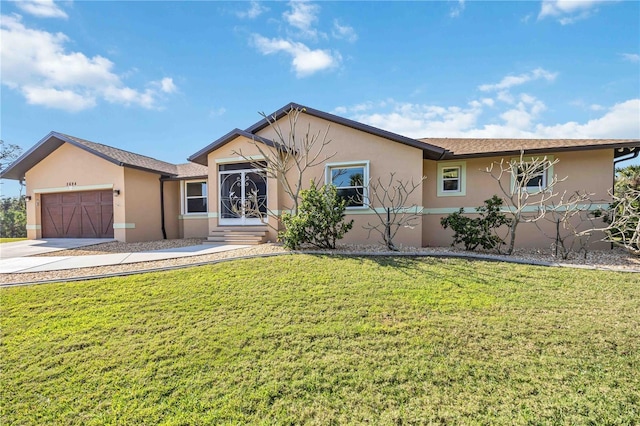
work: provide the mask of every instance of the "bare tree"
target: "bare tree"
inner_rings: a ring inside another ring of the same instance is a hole
[[[299,128],[298,121],[305,108],[297,108],[291,107],[286,113],[285,124],[285,129],[283,130],[277,117],[260,113],[276,135],[273,144],[265,144],[254,138],[250,143],[259,153],[260,159],[256,160],[255,156],[245,154],[240,150],[233,153],[249,162],[257,169],[261,169],[267,178],[275,179],[291,201],[291,206],[283,206],[284,209],[290,209],[295,216],[297,212],[303,183],[307,180],[306,173],[312,168],[320,165],[333,157],[335,153],[329,155],[324,153],[327,146],[331,141],[328,137],[330,126],[321,131],[312,132],[310,123],[301,133]],[[249,198],[247,207],[258,206],[258,202],[250,197],[256,197],[253,193]],[[278,217],[275,211],[267,210],[269,216]]]
[[[9,144],[0,139],[0,171],[4,170],[7,167],[15,161],[22,153],[22,149],[20,146],[13,144]],[[25,182],[22,180],[20,180],[19,193],[19,197],[22,197],[23,191],[25,188]]]
[[[390,173],[389,180],[383,182],[380,177],[375,180],[369,180],[368,194],[362,197],[362,204],[374,212],[377,220],[374,224],[369,222],[364,227],[369,233],[369,237],[373,231],[380,234],[384,243],[389,250],[396,251],[397,249],[393,241],[400,228],[413,228],[419,224],[422,212],[418,205],[414,204],[407,205],[410,197],[413,192],[420,188],[426,176],[422,177],[418,182],[395,179],[395,173]]]
[[[514,249],[517,230],[520,223],[533,223],[542,219],[547,212],[546,203],[559,194],[553,192],[555,186],[559,181],[556,175],[548,176],[550,170],[559,160],[550,160],[547,156],[539,157],[525,158],[525,154],[522,150],[520,157],[506,162],[503,158],[501,161],[492,163],[485,171],[498,183],[500,189],[503,194],[508,211],[512,216],[512,220],[509,226],[510,239],[507,254],[512,254]]]
[[[621,194],[611,194],[613,202],[606,218],[609,224],[603,231],[606,233],[606,240],[624,248],[635,255],[640,255],[640,188],[629,187]]]
[[[0,139],[0,170],[4,170],[8,166],[20,156],[22,152],[20,146],[13,144],[9,144]]]
[[[567,259],[572,252],[582,252],[586,258],[588,244],[594,232],[603,229],[594,223],[596,219],[600,220],[595,212],[594,204],[591,198],[594,194],[585,192],[576,192],[568,195],[566,191],[556,200],[552,200],[545,206],[546,214],[544,218],[547,225],[552,225],[554,232],[549,232],[548,227],[540,226],[541,222],[536,222],[536,225],[543,235],[554,241],[552,246],[554,251],[554,256],[559,256],[563,259]]]

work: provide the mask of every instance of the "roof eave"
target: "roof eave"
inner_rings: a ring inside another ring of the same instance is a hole
[[[154,169],[144,167],[127,163],[115,161],[114,163],[120,166],[129,168],[157,174],[162,176],[173,177],[178,175],[175,173],[170,173],[165,171]]]
[[[58,148],[65,142],[57,132],[51,131],[37,143],[27,151],[20,156],[14,161],[4,170],[0,174],[0,178],[4,179],[23,180],[26,173],[29,170]],[[47,143],[53,138],[58,139],[59,143],[51,149],[48,148],[51,143]]]
[[[203,175],[185,176],[181,176],[177,175],[179,176],[166,177],[161,180],[168,181],[184,181],[193,180],[208,179],[208,175]]]
[[[527,149],[523,151],[528,154],[539,154],[559,152],[584,151],[599,150],[603,150],[640,147],[640,141],[633,141],[616,144],[604,145],[588,145],[568,147],[559,147],[553,148],[549,147],[534,149]],[[507,150],[503,151],[497,151],[476,153],[456,154],[453,152],[448,152],[443,159],[454,159],[490,157],[509,155],[520,155],[522,150]]]
[[[423,158],[432,159],[437,159],[441,157],[445,154],[446,150],[440,147],[423,142],[391,132],[349,119],[291,102],[290,103],[264,118],[255,123],[244,131],[248,133],[254,134],[269,126],[269,122],[277,121],[285,115],[292,109],[301,109],[306,114],[374,135],[413,147],[424,151]]]
[[[136,169],[166,176],[176,176],[177,174],[155,169],[147,168],[119,161],[72,139],[63,134],[53,131],[43,138],[30,149],[17,159],[0,174],[0,178],[7,179],[20,180],[24,179],[26,172],[32,168],[65,143],[67,143],[92,154],[115,165]]]
[[[187,158],[188,161],[203,165],[208,167],[208,160],[207,158],[209,153],[225,145],[240,136],[257,141],[269,146],[275,147],[279,146],[276,143],[260,136],[252,134],[238,128],[236,128],[199,151]]]

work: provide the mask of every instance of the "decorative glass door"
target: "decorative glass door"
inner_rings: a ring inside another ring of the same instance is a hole
[[[258,169],[252,168],[250,164],[226,164],[220,166],[219,176],[220,200],[220,216],[219,221],[220,225],[261,225],[267,213],[267,183],[265,173]]]

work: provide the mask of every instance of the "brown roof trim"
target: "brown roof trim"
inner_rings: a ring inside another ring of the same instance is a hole
[[[275,147],[279,145],[273,141],[245,131],[236,128],[199,151],[187,158],[187,160],[201,165],[208,166],[208,162],[207,157],[209,153],[225,145],[240,136],[242,136],[255,141],[260,142],[268,146]]]
[[[578,146],[549,147],[534,149],[524,149],[523,151],[528,154],[540,154],[560,152],[582,151],[603,150],[611,149],[615,150],[623,148],[633,148],[640,147],[640,140],[638,141],[622,142],[614,144],[598,144]],[[502,150],[500,151],[483,152],[460,154],[456,154],[449,151],[447,153],[441,160],[472,158],[482,158],[509,155],[520,155],[521,150]]]
[[[164,176],[169,176],[178,175],[174,165],[149,157],[101,144],[76,138],[72,136],[52,131],[0,173],[0,178],[19,180],[24,179],[25,173],[65,143],[69,144],[84,150],[100,158],[117,165],[154,173]],[[145,166],[121,161],[116,158],[98,150],[89,145],[104,147],[107,150],[114,150],[114,152],[126,153],[134,158],[139,158],[141,162],[147,161],[162,166],[162,169],[158,168]]]
[[[25,173],[47,156],[62,145],[64,141],[56,137],[56,132],[51,132],[19,157],[5,169],[0,172],[0,178],[7,179],[20,180],[24,179]]]
[[[306,114],[332,122],[390,140],[419,149],[423,151],[423,158],[436,160],[441,158],[446,151],[445,149],[425,142],[423,142],[381,129],[355,121],[291,102],[268,116],[271,121],[278,120],[288,113],[292,109],[303,109]],[[265,117],[245,130],[248,133],[254,134],[265,128],[269,125],[269,121]]]
[[[208,179],[208,175],[199,175],[197,176],[189,176],[169,177],[163,177],[162,180],[165,181],[184,181]]]

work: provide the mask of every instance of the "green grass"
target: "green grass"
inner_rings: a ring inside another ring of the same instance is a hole
[[[15,242],[20,241],[26,240],[28,238],[8,238],[0,237],[0,244],[5,243]]]
[[[237,261],[212,266],[119,278],[5,289],[1,291],[1,424],[63,424],[67,425],[138,424],[194,425],[199,424],[348,424],[638,424],[640,420],[640,278],[635,274],[536,267],[497,263],[404,258],[348,258],[300,255]]]

